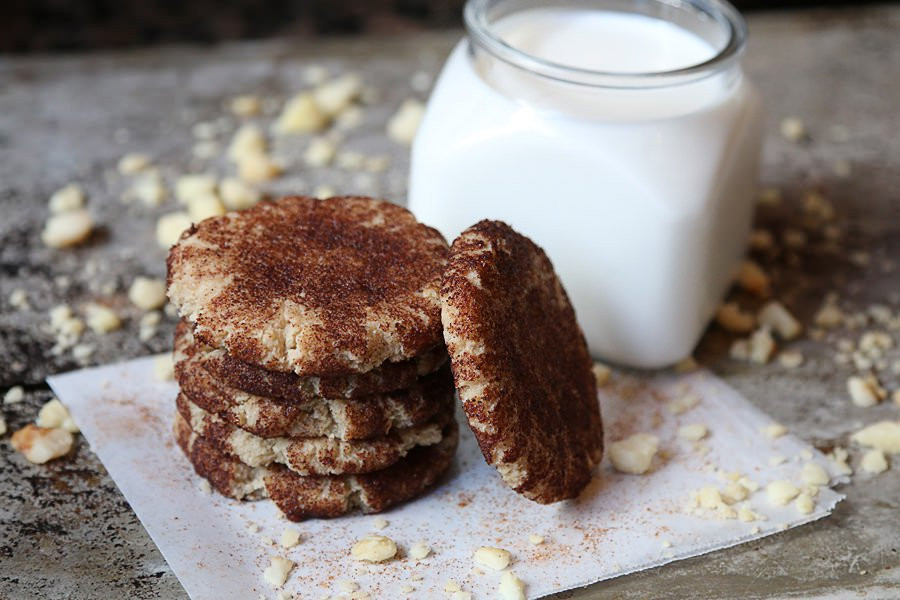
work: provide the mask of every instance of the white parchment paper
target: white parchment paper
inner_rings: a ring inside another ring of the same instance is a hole
[[[800,486],[800,468],[808,460],[820,463],[837,481],[837,474],[823,454],[789,434],[773,440],[760,430],[772,422],[730,387],[707,372],[647,377],[616,375],[599,393],[608,443],[638,432],[650,432],[661,438],[660,453],[651,474],[640,476],[618,474],[604,461],[594,481],[577,500],[541,507],[504,488],[495,470],[485,464],[465,424],[455,466],[440,486],[424,497],[377,516],[354,515],[334,520],[312,520],[297,524],[288,523],[270,501],[240,503],[206,492],[171,436],[176,383],[154,381],[152,357],[126,363],[66,373],[48,380],[192,598],[203,599],[274,597],[277,592],[264,583],[262,573],[272,555],[282,555],[297,563],[282,591],[305,598],[342,594],[341,580],[352,580],[373,597],[445,597],[444,586],[452,580],[476,598],[494,598],[501,573],[476,570],[471,555],[480,545],[506,548],[514,556],[511,568],[524,583],[531,599],[752,540],[826,516],[843,497],[826,487],[817,495],[815,512],[804,516],[792,505],[771,506],[763,489],[770,480],[787,479]],[[704,485],[725,485],[723,473],[738,471],[762,486],[746,503],[767,519],[754,522],[715,519],[714,514],[687,514],[684,508],[693,492]],[[401,547],[401,558],[379,565],[363,566],[350,559],[349,549],[356,540],[373,531],[377,517],[389,522],[379,534],[391,537]],[[678,425],[703,422],[711,433],[700,445],[677,438]],[[668,401],[694,393],[701,399],[695,407],[678,416],[668,409]],[[301,531],[301,544],[288,550],[280,547],[277,540],[288,525]],[[404,551],[419,541],[432,546],[433,553],[421,562],[404,557]],[[539,546],[528,541],[531,533],[545,537]]]

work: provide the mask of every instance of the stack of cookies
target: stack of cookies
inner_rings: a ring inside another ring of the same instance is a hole
[[[176,375],[180,388],[175,426],[176,439],[198,473],[223,495],[248,500],[271,498],[290,520],[337,516],[356,509],[373,513],[420,494],[434,484],[451,465],[458,438],[453,412],[454,389],[442,336],[440,287],[449,249],[439,233],[418,223],[408,211],[390,203],[359,197],[321,199],[290,197],[201,222],[184,233],[168,258],[168,295],[184,319],[175,332]]]

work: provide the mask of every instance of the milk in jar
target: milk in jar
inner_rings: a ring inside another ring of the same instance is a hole
[[[761,139],[761,106],[756,91],[740,69],[746,29],[738,13],[727,3],[714,0],[692,0],[673,5],[660,1],[573,1],[548,5],[520,0],[470,0],[465,13],[469,37],[455,46],[438,80],[412,148],[409,206],[420,220],[436,227],[450,240],[471,224],[485,218],[503,220],[544,247],[565,286],[594,356],[622,364],[650,368],[669,366],[690,354],[730,283],[742,256],[751,221]]]

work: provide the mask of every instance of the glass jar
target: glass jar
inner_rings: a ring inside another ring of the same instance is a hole
[[[761,106],[758,95],[740,68],[747,32],[742,18],[729,3],[717,0],[572,0],[551,4],[522,0],[469,0],[464,12],[468,35],[451,53],[432,94],[412,149],[409,206],[421,221],[436,227],[450,240],[471,224],[485,218],[505,221],[546,249],[570,297],[593,354],[608,361],[652,369],[672,364],[690,354],[727,289],[740,262],[751,223],[761,142]]]

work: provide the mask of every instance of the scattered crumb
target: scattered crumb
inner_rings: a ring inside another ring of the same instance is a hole
[[[395,142],[406,145],[410,145],[414,138],[423,117],[425,108],[421,102],[415,99],[406,99],[395,114],[391,118],[388,122],[387,127],[387,134]]]
[[[812,190],[805,193],[803,199],[803,207],[805,212],[812,216],[825,221],[832,219],[834,216],[834,209],[830,202],[818,191]]]
[[[767,497],[772,504],[784,506],[800,494],[800,490],[790,482],[785,480],[777,480],[768,484],[766,488]]]
[[[843,312],[832,300],[826,300],[825,304],[821,307],[814,317],[814,321],[817,326],[827,329],[832,329],[838,327],[843,323],[845,316]]]
[[[304,159],[307,164],[312,167],[324,167],[331,163],[335,156],[337,149],[335,143],[329,139],[324,137],[317,137],[312,140],[304,153]]]
[[[758,199],[759,204],[770,206],[775,206],[781,203],[783,195],[780,189],[773,187],[762,188],[759,192]]]
[[[377,517],[372,521],[372,526],[374,530],[382,530],[386,528],[389,524],[387,520],[381,517]]]
[[[450,593],[461,591],[462,588],[458,582],[451,580],[446,583],[444,587],[444,591]]]
[[[82,208],[85,201],[85,195],[82,188],[77,184],[73,183],[67,185],[53,193],[48,202],[48,207],[51,213],[61,213]]]
[[[700,402],[700,397],[693,393],[687,393],[667,403],[667,407],[670,412],[675,415],[680,415],[685,413],[697,406]]]
[[[405,585],[401,588],[401,592],[406,594],[414,592],[416,588],[410,585]]]
[[[659,445],[659,440],[654,434],[640,433],[610,444],[608,452],[613,467],[620,472],[631,474],[643,474],[649,470]]]
[[[322,83],[312,92],[314,103],[321,113],[327,118],[334,117],[350,106],[360,95],[362,91],[362,80],[354,73],[348,73]]]
[[[770,457],[768,463],[771,466],[777,466],[783,464],[787,461],[786,457],[779,455],[775,455]]]
[[[499,596],[504,600],[525,600],[526,596],[524,583],[511,571],[506,571],[501,576],[498,591]]]
[[[680,373],[686,373],[691,372],[696,370],[699,366],[693,356],[688,356],[683,359],[674,365],[675,372]]]
[[[380,562],[388,560],[394,557],[397,552],[397,547],[394,541],[384,536],[371,535],[365,537],[352,546],[351,553],[352,557],[357,560],[372,562]]]
[[[336,587],[339,592],[346,593],[351,593],[356,591],[359,589],[359,585],[355,582],[351,580],[344,579],[340,579],[336,581]]]
[[[5,405],[15,404],[21,402],[24,398],[24,389],[21,385],[12,387],[4,394],[3,403]]]
[[[211,486],[208,480],[204,479],[201,479],[199,486],[200,491],[205,494],[211,494],[212,490]]]
[[[236,210],[243,210],[251,207],[258,203],[261,198],[260,192],[251,187],[237,177],[225,177],[220,183],[219,188],[219,192],[222,202],[227,210],[231,211]]]
[[[807,131],[803,122],[798,117],[787,117],[782,120],[779,127],[782,136],[787,140],[791,142],[799,142],[805,140],[807,137]]]
[[[423,543],[417,543],[410,548],[408,553],[409,557],[415,560],[421,560],[429,556],[431,552],[431,548],[427,545]]]
[[[280,543],[283,548],[291,548],[299,544],[300,538],[300,532],[297,530],[291,527],[284,529],[280,537]]]
[[[313,191],[313,196],[318,199],[326,199],[332,197],[337,193],[333,187],[326,185],[320,185]]]
[[[246,531],[251,534],[255,534],[259,532],[260,528],[258,524],[252,522],[247,526]]]
[[[802,326],[782,304],[776,301],[769,301],[762,309],[757,317],[760,324],[771,329],[784,340],[792,340],[799,336],[802,330]]]
[[[277,555],[270,558],[270,564],[265,570],[263,576],[265,581],[274,588],[282,587],[287,579],[290,572],[296,563]]]
[[[248,155],[239,161],[238,166],[238,176],[244,181],[250,183],[259,183],[271,180],[281,175],[284,170],[280,163],[274,160],[266,154],[260,153]]]
[[[509,566],[511,558],[510,553],[503,549],[492,547],[479,547],[474,554],[474,561],[480,565],[495,570],[502,570]]]
[[[544,543],[545,539],[543,536],[536,534],[531,534],[529,537],[529,542],[533,545],[539,545]]]
[[[678,436],[684,440],[693,441],[698,441],[706,437],[708,433],[708,429],[705,424],[699,423],[692,423],[694,424],[689,424],[679,427],[678,432]]]
[[[851,436],[851,440],[862,446],[876,449],[889,454],[900,454],[900,421],[889,421],[885,420],[866,427],[855,433]]]
[[[147,169],[151,163],[150,159],[146,154],[138,153],[130,153],[121,157],[117,164],[117,168],[120,174],[127,175],[132,175]]]
[[[788,429],[784,425],[777,423],[773,423],[762,428],[762,432],[770,439],[776,439],[788,433]]]
[[[18,310],[26,310],[30,309],[27,293],[24,289],[19,288],[12,291],[9,295],[8,301],[12,307]]]
[[[226,211],[224,204],[215,193],[206,193],[189,198],[187,203],[188,213],[192,221],[196,223],[211,217],[224,215]]]
[[[738,273],[737,280],[738,285],[746,291],[756,296],[765,298],[771,295],[771,284],[768,276],[757,263],[751,260],[744,260],[741,265]]]
[[[155,357],[153,365],[154,369],[154,376],[157,381],[169,381],[174,380],[174,361],[172,356],[169,352]]]
[[[800,513],[805,515],[813,512],[815,508],[815,504],[812,498],[806,493],[802,493],[797,496],[795,503],[795,506]]]
[[[755,535],[760,533],[761,531],[760,527],[758,526],[754,526],[751,530],[751,534]]]
[[[78,245],[89,237],[93,229],[94,223],[89,213],[85,209],[78,208],[52,215],[47,221],[41,235],[41,239],[46,246],[59,249]]]
[[[784,351],[778,354],[778,358],[779,364],[784,367],[790,369],[798,368],[804,363],[804,355],[798,351]]]
[[[324,128],[328,123],[328,117],[320,109],[310,92],[304,92],[295,96],[287,102],[274,126],[274,132],[281,134],[295,134],[316,132]]]
[[[35,424],[39,427],[48,429],[61,428],[71,433],[78,433],[79,429],[73,420],[67,408],[57,399],[53,399],[44,404],[39,411]]]
[[[768,328],[766,327],[761,327],[754,332],[748,339],[740,340],[736,340],[732,345],[729,353],[732,358],[740,360],[747,360],[759,364],[764,364],[768,363],[776,349],[775,343]]]
[[[867,450],[863,456],[860,463],[860,468],[865,472],[873,474],[878,474],[886,471],[889,467],[885,453],[878,449]]]
[[[178,201],[183,204],[189,204],[190,200],[193,198],[216,194],[217,181],[214,175],[206,173],[199,174],[189,174],[178,177],[175,183],[175,196]]]
[[[89,303],[84,308],[86,325],[94,332],[100,334],[104,334],[121,328],[121,321],[115,312],[111,309],[105,306],[95,303]]]
[[[592,370],[597,386],[601,387],[609,381],[612,371],[607,365],[599,362],[593,362]]]
[[[174,212],[162,216],[158,220],[156,226],[156,239],[158,244],[163,248],[168,249],[172,246],[177,243],[182,233],[186,230],[191,227],[192,223],[191,217],[185,212]]]
[[[803,466],[801,472],[801,479],[804,484],[811,486],[825,486],[829,484],[830,478],[826,470],[819,464],[812,462],[806,462]]]
[[[262,104],[258,96],[250,95],[241,95],[232,99],[229,106],[232,113],[239,117],[245,118],[255,116],[261,113]]]
[[[851,399],[854,405],[861,407],[870,407],[879,403],[882,399],[886,398],[887,394],[878,381],[872,374],[864,376],[852,376],[847,379],[846,386]]]
[[[847,462],[848,456],[846,449],[838,446],[833,449],[827,456],[832,463],[839,472],[846,475],[852,475],[853,471]]]
[[[74,443],[73,433],[60,428],[43,428],[33,424],[29,424],[12,434],[10,442],[13,448],[21,453],[30,462],[36,464],[42,464],[65,455],[70,451]]]
[[[166,286],[165,281],[161,279],[138,276],[133,281],[128,292],[128,297],[135,306],[144,310],[153,310],[158,309],[166,303]]]

